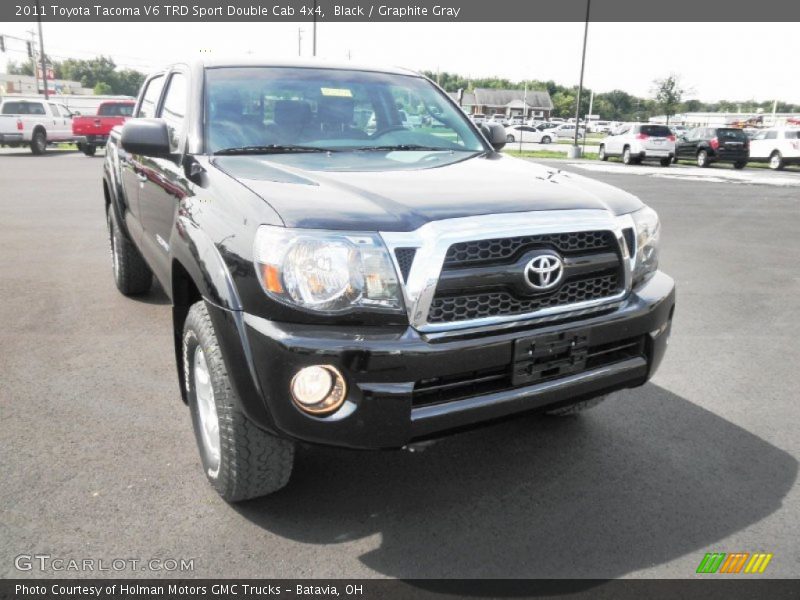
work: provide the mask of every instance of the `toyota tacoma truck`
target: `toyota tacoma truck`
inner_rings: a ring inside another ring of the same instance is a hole
[[[124,295],[146,294],[155,278],[171,300],[174,347],[181,396],[189,408],[204,471],[219,495],[232,502],[272,493],[288,483],[297,442],[365,449],[404,448],[452,431],[529,411],[567,415],[594,405],[612,391],[644,385],[664,357],[675,305],[674,280],[658,270],[660,227],[656,213],[630,193],[578,175],[504,155],[505,131],[498,123],[477,127],[437,85],[412,71],[319,63],[209,61],[176,65],[147,77],[130,120],[111,132],[104,161],[103,186],[115,284]],[[423,115],[428,126],[408,128],[400,111]]]
[[[110,131],[115,127],[124,123],[133,113],[134,102],[129,100],[115,100],[113,101],[105,101],[99,104],[96,115],[76,116],[72,118],[72,131],[77,143],[78,149],[88,156],[94,156],[97,147],[105,147]]]

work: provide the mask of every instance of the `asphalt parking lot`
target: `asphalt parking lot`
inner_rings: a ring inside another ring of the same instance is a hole
[[[619,170],[612,164],[542,161],[617,185],[636,194],[660,212],[663,225],[662,267],[678,281],[678,301],[670,348],[657,377],[643,388],[623,392],[581,417],[562,420],[527,416],[447,438],[419,452],[359,452],[311,447],[300,447],[292,482],[275,496],[231,507],[219,499],[202,474],[187,408],[179,400],[167,299],[157,288],[138,301],[122,297],[112,283],[100,183],[102,158],[63,152],[35,158],[26,151],[0,155],[0,446],[0,577],[63,575],[15,570],[14,556],[38,553],[67,558],[194,559],[193,577],[632,577],[691,578],[705,552],[773,552],[766,577],[796,577],[800,572],[800,492],[797,481],[800,446],[800,320],[797,315],[800,292],[800,174],[757,173],[791,180],[781,185],[721,177],[715,167],[680,177],[680,166],[649,173],[647,166]],[[164,573],[125,571],[102,575],[151,576]]]

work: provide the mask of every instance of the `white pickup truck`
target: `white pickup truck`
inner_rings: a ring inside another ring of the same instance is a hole
[[[759,131],[750,139],[750,154],[749,161],[754,162],[767,162],[771,169],[778,170],[789,164],[800,164],[800,128],[772,128]]]
[[[72,122],[72,112],[64,105],[42,100],[35,100],[7,98],[0,102],[0,144],[13,147],[29,145],[33,154],[40,155],[45,153],[48,143],[73,141]]]

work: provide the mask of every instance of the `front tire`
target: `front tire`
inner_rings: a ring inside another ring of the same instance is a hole
[[[604,395],[572,404],[548,411],[545,414],[552,416],[565,417],[574,415],[597,406],[605,400],[607,396]]]
[[[210,483],[223,499],[229,502],[236,502],[267,495],[280,490],[288,483],[294,462],[294,445],[292,441],[277,437],[258,428],[239,410],[239,401],[227,373],[215,332],[204,301],[200,300],[190,308],[183,329],[183,353],[184,385],[190,408],[193,425],[204,470]]]
[[[733,164],[735,169],[740,170],[746,167],[747,161],[738,161]]]
[[[109,206],[107,212],[107,222],[109,234],[113,273],[116,286],[123,295],[130,296],[142,294],[150,290],[152,283],[152,273],[137,249],[125,236],[116,223],[112,213],[113,209]]]
[[[87,144],[88,145],[84,145],[80,148],[85,155],[90,157],[95,155],[97,147],[95,145]]]
[[[544,136],[541,141],[544,144],[550,144],[552,141],[551,137],[549,136]]]
[[[700,150],[697,154],[697,166],[701,168],[705,168],[709,166],[708,154],[706,150]]]
[[[47,141],[46,134],[43,130],[38,130],[33,133],[30,146],[32,153],[35,155],[43,155],[46,151]]]
[[[669,158],[662,158],[660,161],[661,166],[664,167],[669,167],[673,161],[672,157],[667,157]]]
[[[773,170],[781,170],[784,168],[785,164],[783,157],[780,151],[774,151],[770,157],[769,164],[769,168]]]
[[[600,145],[598,153],[598,159],[601,161],[607,161],[608,159],[608,155],[606,154],[605,147],[604,145]]]

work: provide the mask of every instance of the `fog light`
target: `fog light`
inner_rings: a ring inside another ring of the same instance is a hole
[[[324,365],[319,365],[302,368],[293,378],[291,384],[291,394],[297,406],[305,412],[313,414],[325,414],[333,412],[341,406],[346,395],[346,385],[343,377],[339,371],[332,366]]]

